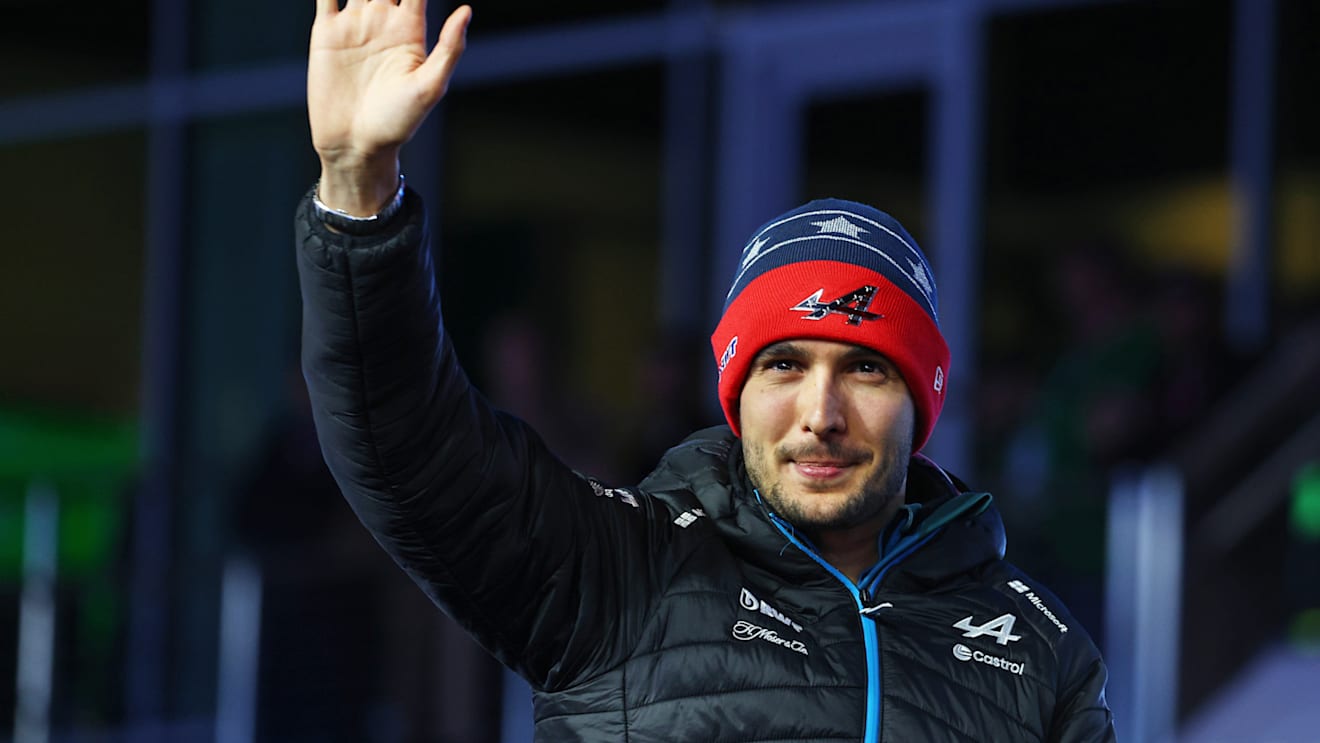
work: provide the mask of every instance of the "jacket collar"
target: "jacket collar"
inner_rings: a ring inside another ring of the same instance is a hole
[[[923,455],[915,455],[909,470],[907,506],[881,536],[882,564],[889,560],[874,582],[874,589],[922,592],[954,580],[1004,556],[1005,536],[1002,522],[987,493],[974,493]],[[668,484],[696,495],[707,516],[734,552],[752,566],[803,587],[819,585],[834,587],[837,582],[810,556],[793,544],[772,522],[767,508],[759,501],[751,485],[744,466],[741,443],[725,425],[696,432],[666,455],[657,471],[643,483],[643,489],[654,490]]]

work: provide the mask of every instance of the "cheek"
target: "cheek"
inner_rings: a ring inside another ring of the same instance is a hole
[[[896,431],[906,431],[909,438],[915,427],[915,409],[909,398],[905,396],[902,402],[896,405],[893,412],[892,423],[892,428]]]
[[[894,433],[896,437],[901,436],[909,453],[915,436],[916,428],[916,423],[915,408],[911,401],[907,400],[896,420]]]
[[[790,409],[782,400],[765,390],[749,383],[740,397],[738,407],[738,417],[742,438],[746,440],[764,440],[773,436],[776,430],[782,423],[786,410]]]
[[[866,428],[878,437],[888,440],[900,436],[910,442],[915,428],[915,408],[910,398],[905,393],[901,396],[887,395],[871,400],[860,409],[868,411],[863,417]]]

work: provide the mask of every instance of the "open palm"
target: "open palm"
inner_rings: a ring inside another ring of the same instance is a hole
[[[427,55],[425,32],[425,0],[349,0],[342,10],[336,0],[317,0],[317,10],[310,41],[307,87],[309,121],[314,146],[325,165],[354,167],[383,159],[396,159],[399,150],[412,136],[445,91],[464,46],[464,36],[472,12],[466,5],[454,10],[445,23],[434,51]]]

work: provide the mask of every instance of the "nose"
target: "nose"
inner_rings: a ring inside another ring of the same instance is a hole
[[[843,392],[838,381],[829,372],[820,370],[810,374],[804,380],[799,392],[799,412],[802,430],[822,437],[842,432],[846,429],[846,419]]]

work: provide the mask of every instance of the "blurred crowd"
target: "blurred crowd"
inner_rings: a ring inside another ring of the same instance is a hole
[[[1098,641],[1103,641],[1102,614],[1106,505],[1116,467],[1161,461],[1239,375],[1247,360],[1235,356],[1223,341],[1219,287],[1208,278],[1184,270],[1141,272],[1118,242],[1095,239],[1063,248],[1044,278],[1046,302],[1033,311],[1046,314],[1034,332],[1019,332],[1021,346],[990,355],[979,381],[977,435],[981,484],[995,494],[1010,528],[1009,556],[1056,590]],[[1050,352],[1041,354],[1035,345],[1046,344]]]

